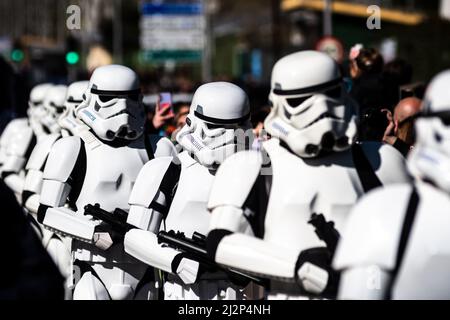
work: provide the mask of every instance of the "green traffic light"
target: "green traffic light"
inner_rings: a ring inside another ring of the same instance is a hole
[[[66,55],[66,60],[68,64],[73,65],[77,64],[79,62],[80,58],[79,54],[76,52],[68,52]]]
[[[11,55],[11,59],[15,62],[21,62],[24,58],[24,53],[23,51],[19,49],[16,49],[12,51]]]

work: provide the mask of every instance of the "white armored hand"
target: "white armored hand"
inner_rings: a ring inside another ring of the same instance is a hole
[[[137,259],[166,272],[177,274],[186,284],[191,284],[196,281],[199,269],[199,262],[184,257],[183,254],[176,250],[167,246],[158,243],[158,237],[155,233],[144,230],[136,229],[132,229],[126,233],[124,241],[124,247],[126,252]]]
[[[311,263],[307,262],[302,265],[297,272],[297,276],[300,282],[302,287],[307,291],[313,293],[318,294],[322,293],[325,289],[327,285],[329,276],[327,271]]]
[[[175,272],[182,280],[185,284],[191,284],[195,283],[198,275],[200,263],[199,262],[186,258],[183,257],[176,268]]]
[[[316,247],[318,248],[313,248],[302,251],[297,261],[295,278],[302,289],[309,293],[333,297],[336,295],[337,285],[339,274],[331,268],[332,252],[326,247]]]

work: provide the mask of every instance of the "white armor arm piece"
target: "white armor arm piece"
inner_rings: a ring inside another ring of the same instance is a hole
[[[412,186],[405,184],[398,184],[381,189],[377,189],[367,194],[355,206],[351,212],[344,231],[345,236],[339,242],[333,263],[334,269],[342,271],[338,295],[339,299],[384,299],[386,295],[386,290],[390,280],[390,272],[394,269],[398,244],[404,217],[406,213]]]
[[[195,281],[199,265],[197,262],[183,258],[177,266],[177,270],[173,270],[173,261],[180,252],[174,249],[158,243],[157,234],[164,216],[164,211],[167,211],[166,204],[166,196],[160,191],[160,187],[165,175],[173,161],[173,157],[167,157],[161,156],[147,163],[141,170],[131,193],[129,202],[130,209],[127,221],[130,224],[137,227],[139,229],[132,229],[125,235],[124,244],[125,251],[132,256],[145,263],[154,267],[170,273],[175,271],[182,279],[186,283],[191,283]]]
[[[210,196],[208,207],[212,214],[208,239],[208,253],[214,258],[217,263],[265,277],[294,281],[295,267],[299,252],[273,244],[244,233],[248,230],[248,223],[242,208],[247,197],[260,172],[262,161],[262,155],[258,152],[252,151],[238,152],[225,160],[217,172]]]
[[[364,142],[361,146],[367,158],[374,169],[376,174],[384,186],[396,183],[411,183],[411,178],[406,168],[405,158],[393,147],[391,145],[377,142]]]
[[[26,167],[27,173],[25,179],[22,195],[22,203],[29,212],[36,215],[39,205],[39,196],[41,192],[43,177],[44,166],[52,147],[56,141],[60,138],[60,134],[51,134],[42,139],[34,148],[28,161]]]
[[[68,137],[59,140],[54,145],[50,153],[44,170],[42,187],[40,199],[40,206],[38,212],[38,221],[44,224],[46,228],[58,233],[83,241],[89,242],[93,242],[95,227],[98,223],[92,221],[90,217],[75,212],[65,206],[71,187],[67,182],[75,165],[82,146],[80,137]]]
[[[24,180],[20,173],[24,168],[27,159],[27,152],[31,146],[33,139],[33,133],[30,127],[25,127],[20,132],[16,132],[7,145],[3,164],[1,168],[1,174],[4,181],[8,186],[17,195],[21,194],[23,187]]]
[[[26,129],[28,126],[28,120],[25,118],[21,118],[19,119],[15,119],[9,122],[3,131],[0,137],[0,169],[3,164],[6,158],[6,154],[7,152],[8,146],[15,137],[17,133],[20,133],[20,131]]]

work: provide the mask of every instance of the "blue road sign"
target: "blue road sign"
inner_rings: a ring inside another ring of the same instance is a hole
[[[203,9],[201,3],[159,3],[161,4],[153,3],[144,3],[142,6],[142,14],[145,15],[199,15],[203,14]]]

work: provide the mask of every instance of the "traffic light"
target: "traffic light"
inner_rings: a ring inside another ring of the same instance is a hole
[[[66,52],[65,59],[67,64],[71,66],[78,64],[80,60],[80,50],[79,41],[70,35],[66,40]]]
[[[78,63],[80,59],[80,57],[78,53],[74,51],[70,51],[66,53],[66,62],[70,65],[74,65]]]
[[[11,53],[11,60],[15,62],[19,63],[23,61],[25,56],[24,51],[21,49],[14,49]]]

